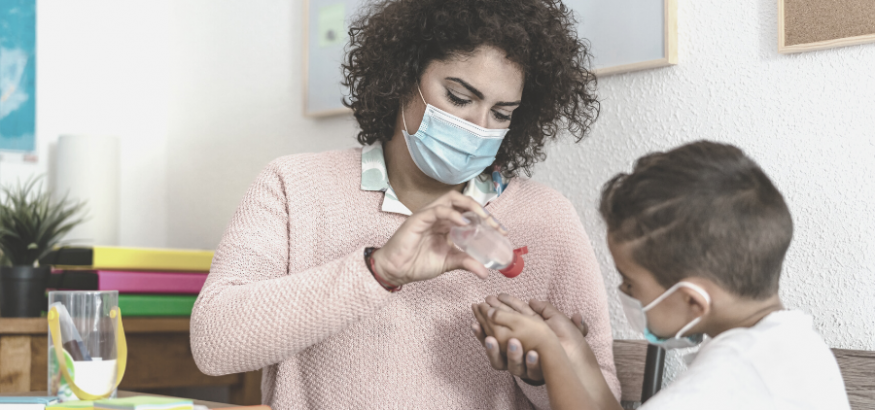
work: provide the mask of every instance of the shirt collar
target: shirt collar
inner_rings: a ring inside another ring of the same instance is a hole
[[[385,212],[395,213],[409,216],[413,213],[398,200],[397,196],[389,183],[382,144],[379,142],[362,148],[362,166],[361,187],[362,191],[384,191],[384,197],[381,210]],[[484,173],[467,182],[462,193],[472,198],[482,206],[487,204],[498,197],[491,174]]]

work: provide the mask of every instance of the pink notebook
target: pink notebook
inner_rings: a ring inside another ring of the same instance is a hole
[[[73,289],[116,290],[120,293],[147,293],[170,294],[198,294],[206,281],[207,274],[203,273],[148,272],[134,271],[109,271],[100,270],[96,271],[63,271],[63,277],[58,277],[58,282],[54,287],[61,289]]]

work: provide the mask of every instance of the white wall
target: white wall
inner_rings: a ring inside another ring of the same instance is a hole
[[[120,140],[121,184],[119,240],[121,244],[133,246],[165,246],[167,233],[166,181],[167,88],[168,68],[165,47],[168,43],[166,18],[168,7],[162,2],[70,1],[49,0],[37,2],[37,154],[39,161],[33,164],[16,161],[14,155],[3,154],[4,159],[0,164],[0,183],[9,184],[36,174],[50,174],[50,148],[61,134],[88,134],[117,136]]]
[[[22,162],[20,156],[3,154],[0,163],[0,183],[6,184],[50,171],[50,149],[60,134],[116,135],[121,141],[120,245],[214,249],[248,185],[270,160],[286,154],[354,145],[355,127],[351,117],[316,120],[301,116],[302,1],[264,0],[250,2],[205,0],[132,2],[106,0],[38,1],[37,18],[37,163]]]
[[[189,0],[174,3],[172,57],[174,74],[167,156],[168,230],[168,245],[178,247],[214,248],[244,193],[259,171],[273,159],[286,154],[354,146],[355,127],[351,116],[319,120],[304,118],[302,104],[303,2],[282,0],[238,1]]]
[[[627,325],[614,289],[620,283],[604,243],[604,228],[596,210],[600,186],[617,172],[631,170],[632,160],[650,151],[667,149],[701,138],[737,144],[759,163],[784,194],[795,220],[795,234],[784,268],[780,293],[786,306],[812,313],[817,327],[831,347],[875,350],[875,239],[875,183],[875,44],[791,55],[776,54],[777,22],[775,0],[687,0],[679,2],[679,66],[602,78],[599,84],[603,110],[592,135],[579,145],[559,144],[550,150],[547,161],[536,169],[536,178],[559,189],[574,202],[596,248],[611,300],[612,322],[616,338],[640,338]],[[674,354],[667,373],[670,380],[682,366]]]
[[[788,255],[781,293],[787,306],[811,312],[830,346],[875,350],[875,257],[875,205],[875,73],[875,44],[784,56],[776,54],[776,6],[774,0],[685,0],[679,2],[680,66],[604,78],[600,82],[603,112],[592,135],[579,145],[559,144],[550,149],[547,162],[538,166],[534,177],[559,189],[574,202],[594,242],[607,283],[616,338],[638,337],[627,327],[613,289],[619,283],[604,245],[603,228],[595,209],[599,186],[614,173],[630,169],[634,157],[702,138],[738,144],[757,160],[785,194],[796,222],[796,235]],[[127,245],[214,248],[246,189],[260,169],[273,158],[290,153],[354,146],[355,127],[349,115],[320,121],[302,117],[302,0],[140,2],[47,0],[38,2],[38,133],[42,159],[49,143],[61,133],[95,133],[119,135],[122,139],[121,243]],[[10,164],[0,163],[0,179],[16,172]],[[672,360],[669,379],[681,366]]]

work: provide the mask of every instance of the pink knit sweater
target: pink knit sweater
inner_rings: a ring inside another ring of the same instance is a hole
[[[523,299],[547,299],[567,315],[580,311],[590,327],[589,341],[614,392],[620,394],[615,371],[605,289],[591,245],[570,202],[555,191],[531,181],[513,178],[503,194],[486,207],[510,230],[509,238],[515,246],[529,246],[523,274],[511,280],[494,271],[485,282],[466,271],[451,271],[432,280],[408,284],[398,293],[387,292],[372,277],[362,259],[365,246],[383,246],[407,217],[381,211],[383,193],[360,190],[361,149],[281,157],[268,165],[249,189],[218,246],[208,279],[193,310],[191,324],[191,347],[198,366],[205,374],[218,375],[263,369],[262,400],[274,409],[512,409],[549,408],[545,387],[532,387],[504,371],[493,370],[471,328],[474,318],[469,306],[483,301],[486,296],[504,292]]]

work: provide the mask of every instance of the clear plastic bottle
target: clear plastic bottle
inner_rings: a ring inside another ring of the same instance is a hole
[[[451,240],[461,249],[489,269],[494,269],[498,270],[507,277],[514,277],[520,274],[524,265],[522,255],[528,252],[526,247],[515,250],[508,239],[475,213],[470,211],[462,214],[471,224],[451,228],[450,235]]]

